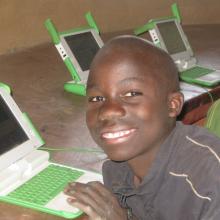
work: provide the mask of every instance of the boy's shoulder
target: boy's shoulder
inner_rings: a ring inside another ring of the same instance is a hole
[[[210,132],[207,128],[194,125],[186,125],[180,124],[180,126],[181,128],[179,133],[181,133],[182,139],[184,144],[192,148],[197,147],[204,150],[206,149],[210,149],[211,148],[216,150],[218,154],[219,152],[220,154],[220,138],[213,133]]]
[[[199,186],[207,184],[209,181],[210,188],[212,184],[216,184],[215,180],[216,180],[215,176],[220,176],[220,171],[219,167],[220,163],[220,139],[215,135],[209,132],[207,129],[193,125],[185,125],[181,124],[179,130],[179,134],[178,136],[180,140],[177,145],[177,149],[170,162],[168,170],[175,175],[180,175],[180,174],[189,176],[196,185]],[[219,185],[220,181],[217,181]]]

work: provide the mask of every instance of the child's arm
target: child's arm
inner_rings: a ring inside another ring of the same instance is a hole
[[[68,200],[69,203],[85,212],[89,217],[89,219],[96,220],[110,220],[114,219],[121,220],[127,220],[127,210],[122,208],[119,204],[116,197],[99,182],[90,182],[86,184],[74,182],[68,185],[64,191],[64,192],[71,197]]]

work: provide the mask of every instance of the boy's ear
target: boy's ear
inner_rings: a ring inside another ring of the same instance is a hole
[[[170,93],[168,99],[169,115],[171,117],[177,117],[180,113],[182,109],[184,101],[184,98],[182,93],[180,92],[173,92],[175,93]]]

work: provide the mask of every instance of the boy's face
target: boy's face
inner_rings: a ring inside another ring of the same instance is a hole
[[[87,94],[88,102],[86,119],[88,127],[93,138],[99,146],[103,149],[110,159],[117,161],[121,161],[130,160],[146,154],[152,149],[159,146],[164,140],[168,134],[171,121],[172,120],[169,115],[167,95],[160,89],[152,76],[155,70],[150,69],[146,64],[137,64],[129,59],[107,60],[103,62],[98,62],[91,71],[88,83]]]

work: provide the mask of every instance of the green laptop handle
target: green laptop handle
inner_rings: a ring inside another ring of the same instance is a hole
[[[67,82],[64,85],[64,89],[65,91],[73,93],[78,95],[85,96],[86,96],[86,86],[80,83],[76,83],[71,81]]]
[[[90,27],[94,29],[98,34],[100,33],[97,25],[91,13],[92,12],[87,12],[85,15],[85,17]]]
[[[177,3],[175,3],[171,5],[171,10],[174,17],[176,18],[178,22],[182,22],[181,21],[180,11],[178,6]]]
[[[48,31],[50,34],[52,40],[54,44],[56,44],[60,43],[60,38],[58,33],[51,19],[48,18],[45,22],[45,26]]]
[[[4,83],[0,82],[0,87],[4,89],[4,90],[10,94],[12,93],[10,86]]]
[[[69,57],[65,59],[64,62],[64,63],[69,71],[71,75],[73,80],[76,82],[80,82],[81,80],[80,76],[78,75],[76,70]]]
[[[44,22],[46,28],[50,34],[51,38],[53,43],[56,44],[60,43],[60,40],[59,33],[56,28],[51,19],[49,17],[45,22],[45,24]],[[87,12],[85,15],[85,17],[90,28],[93,28],[99,35],[99,30],[97,25],[91,13],[92,12]],[[63,33],[67,32],[68,34],[68,31],[66,31]],[[84,29],[86,28],[81,28]]]
[[[155,25],[155,22],[158,21],[162,20],[175,18],[178,22],[181,22],[181,18],[179,10],[177,3],[175,3],[171,5],[172,16],[155,19],[151,19],[147,24],[145,24],[142,26],[135,29],[134,32],[135,35],[139,35],[144,33],[150,30],[154,29]]]

